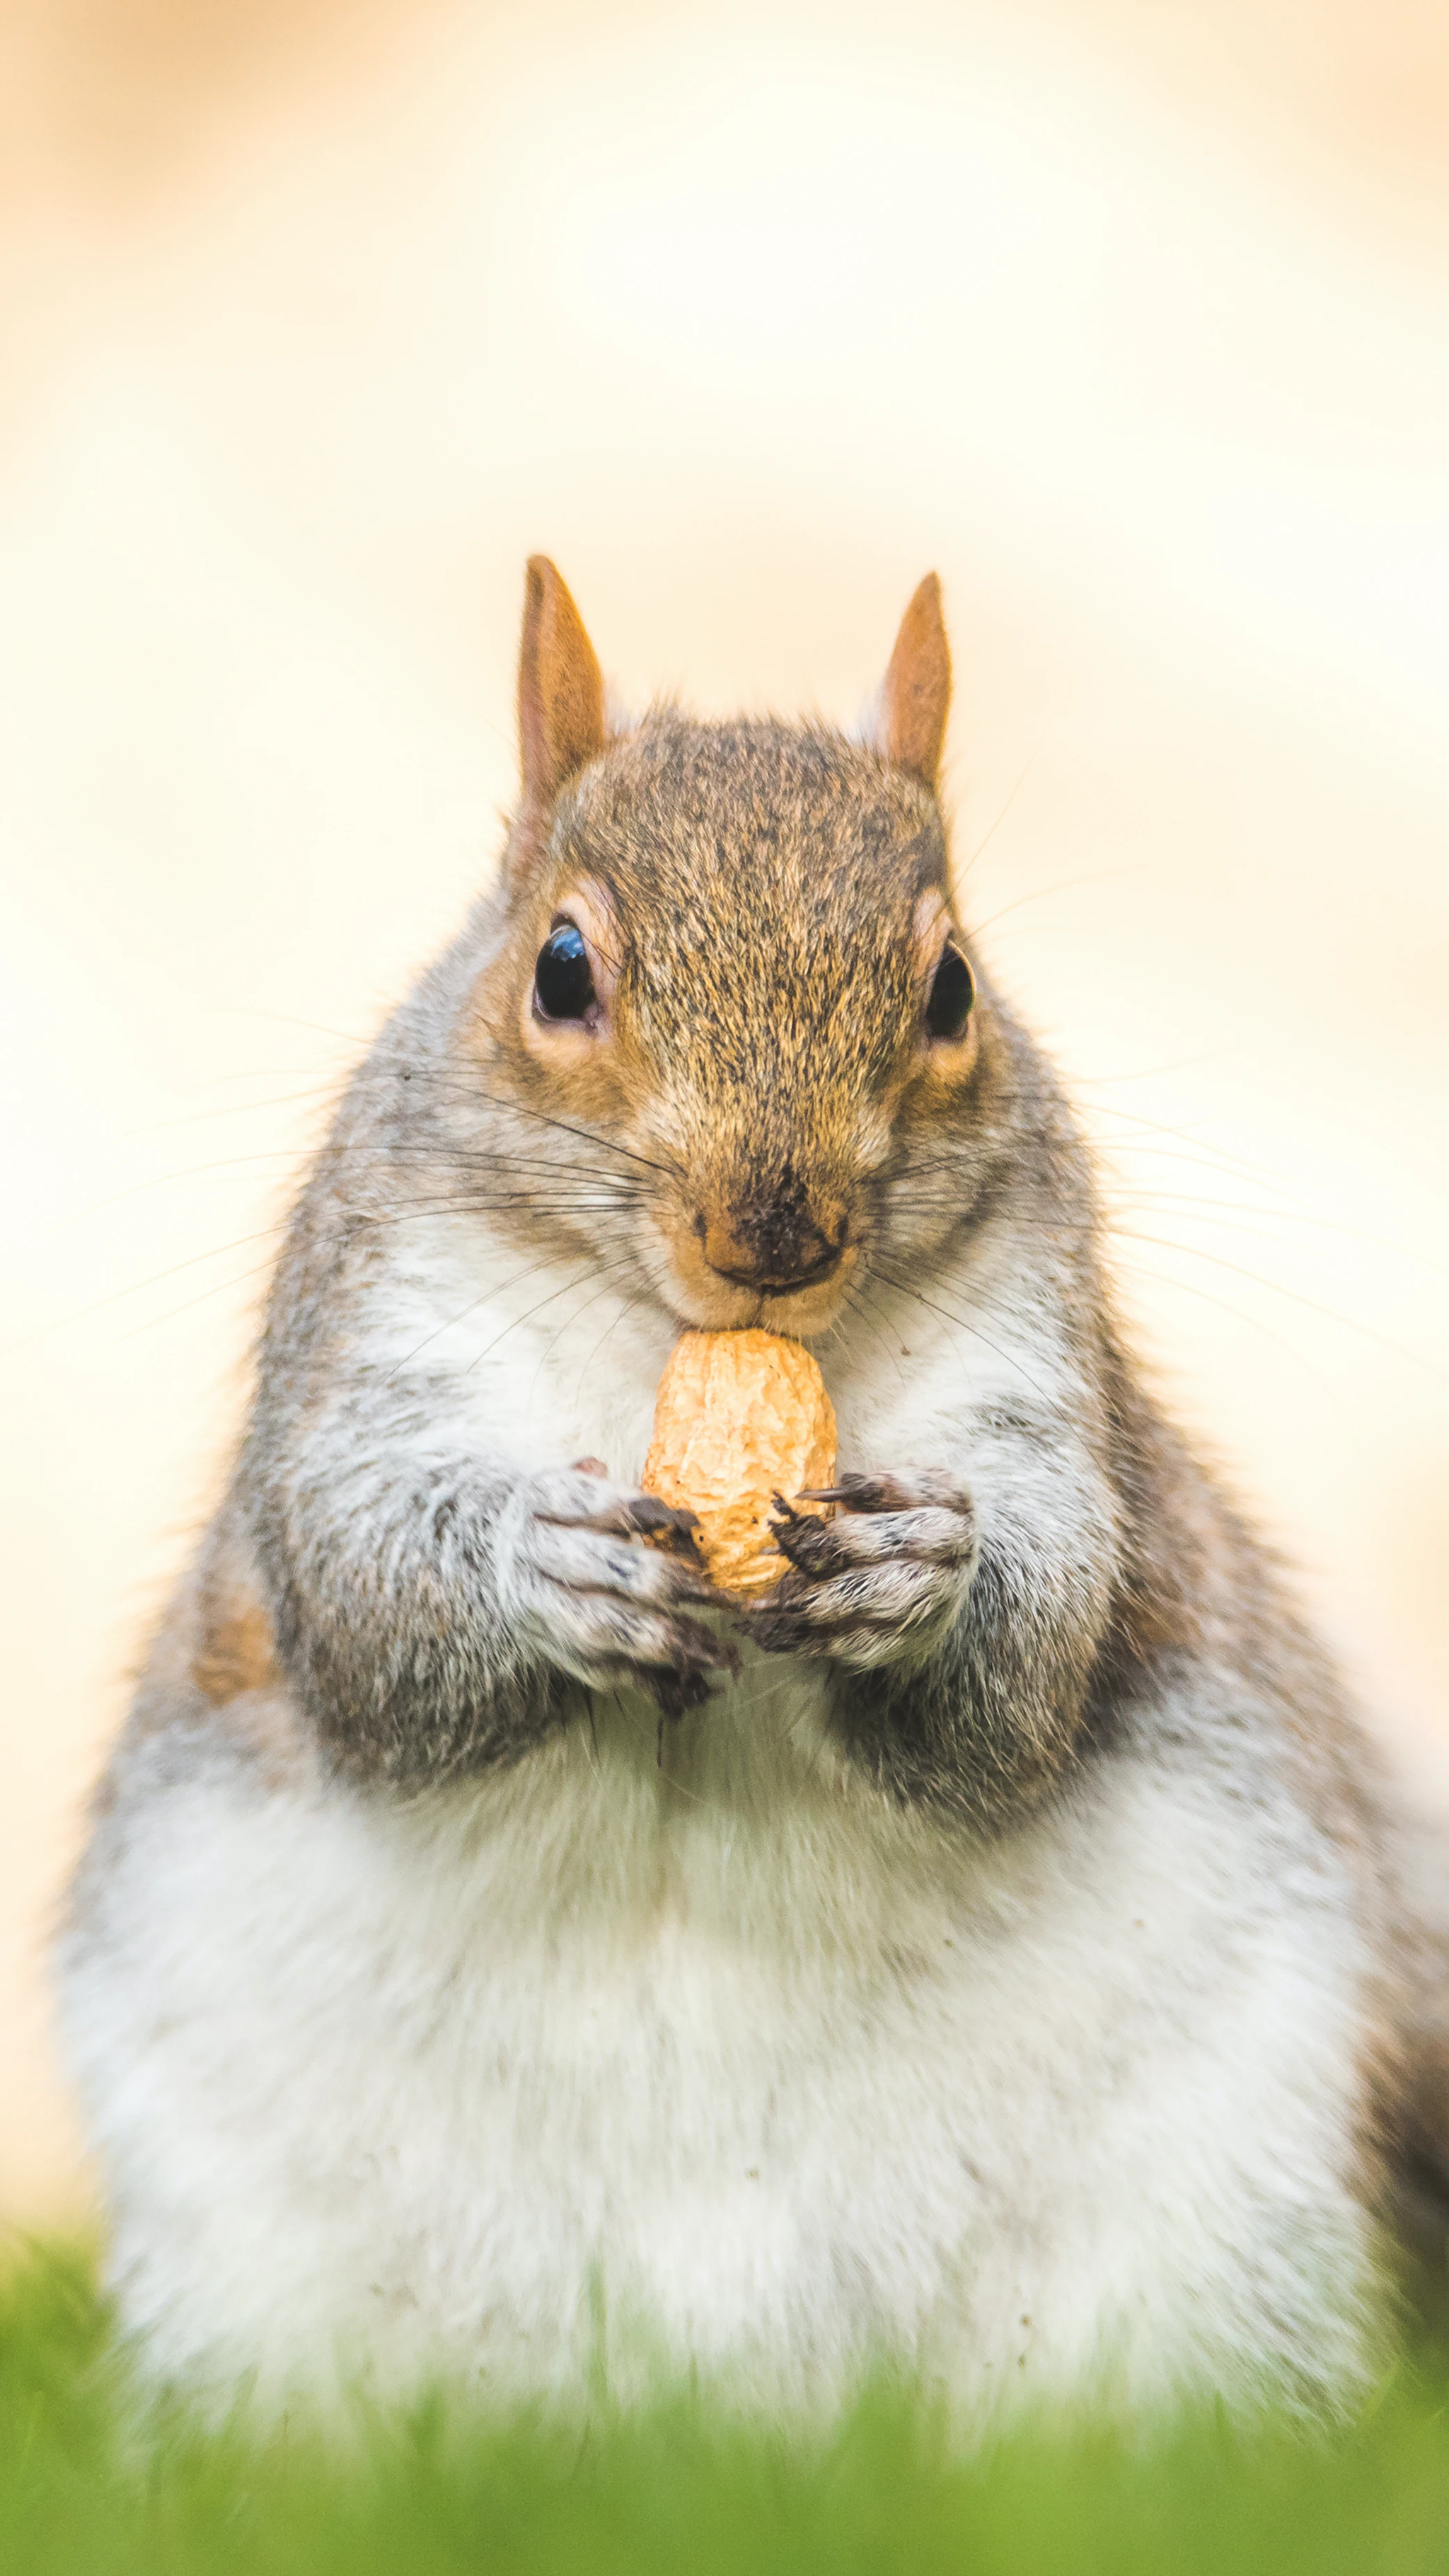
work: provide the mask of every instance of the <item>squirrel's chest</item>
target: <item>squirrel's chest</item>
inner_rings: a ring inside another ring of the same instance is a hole
[[[614,2385],[650,2362],[742,2372],[762,2403],[844,2385],[866,2354],[948,2351],[972,2388],[1079,2377],[1107,2337],[1242,2336],[1237,2270],[1204,2305],[1202,2248],[1235,2246],[1291,2172],[1305,2281],[1341,2267],[1338,2171],[1351,2118],[1353,1947],[1334,1919],[1224,1919],[1224,1819],[1163,1782],[1126,1775],[1094,1811],[1050,1821],[989,1862],[856,1805],[811,1755],[811,1712],[756,1699],[664,1750],[671,1787],[624,1712],[469,1790],[417,1801],[266,1795],[230,1768],[175,1788],[128,1840],[117,1906],[134,1930],[95,1949],[77,2026],[93,2089],[143,2063],[149,2083],[113,2088],[119,2260],[177,2336],[299,2355],[337,2340],[401,2377],[456,2363],[515,2389],[578,2389],[602,2336]],[[163,2139],[136,2111],[154,2099],[171,2106]]]
[[[632,2323],[679,2360],[749,2359],[798,2375],[804,2342],[837,2370],[884,2331],[910,2337],[937,2297],[983,2187],[964,2141],[995,2161],[1021,2120],[971,2108],[970,2020],[947,1904],[918,1892],[902,1907],[877,1877],[869,1845],[831,1831],[818,1809],[793,1832],[736,1801],[729,1824],[696,1783],[667,1792],[601,1745],[519,1773],[467,1813],[312,1815],[289,1861],[292,1821],[274,1817],[269,1851],[212,1851],[233,1885],[210,1921],[254,2044],[247,2080],[268,2113],[245,2119],[287,2202],[309,2170],[317,2175],[338,2278],[365,2282],[374,2313],[425,2316],[439,2345],[466,2348],[486,2314],[488,2344],[508,2377],[575,2372],[596,2291],[626,2343]],[[255,1873],[288,1880],[286,1959],[256,1933],[279,1917]],[[248,1919],[246,1945],[226,1934],[232,1902]],[[217,2065],[217,2092],[235,2092],[236,2068]],[[193,2025],[191,2074],[211,2041]]]
[[[908,2235],[939,2220],[953,2236],[978,2188],[1010,2188],[1028,2125],[1049,2136],[1067,2100],[1096,2085],[1092,1951],[1117,1931],[1050,1874],[975,1887],[912,1819],[865,1818],[833,1771],[822,1718],[807,1694],[792,1703],[758,1666],[756,1694],[666,1732],[658,1768],[652,1710],[607,1709],[475,1792],[442,1793],[406,1807],[362,1798],[323,1805],[221,1800],[197,1834],[213,1875],[204,1922],[190,1903],[168,1971],[204,1997],[229,1986],[254,2043],[247,2076],[267,2101],[279,2149],[351,2177],[366,2204],[388,2204],[382,2236],[410,2242],[427,2210],[501,2230],[493,2258],[507,2269],[562,2236],[578,2261],[607,2241],[626,2275],[638,2264],[662,2297],[689,2269],[695,2228],[717,2245],[739,2219],[762,2240],[783,2226],[829,2265],[828,2243],[849,2241],[856,2201],[892,2206]],[[234,2026],[217,2019],[220,2086],[235,2087]],[[1134,1978],[1130,1954],[1111,1980],[1119,2019]],[[165,1938],[166,1889],[154,1887],[152,1925]],[[188,2043],[205,2058],[212,2045],[202,2018]]]

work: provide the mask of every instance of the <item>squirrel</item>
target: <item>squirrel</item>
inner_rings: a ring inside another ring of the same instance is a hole
[[[1411,2255],[1441,2266],[1449,2188],[1449,1940],[1378,1758],[1271,1555],[1164,1414],[1113,1308],[1092,1158],[1060,1084],[958,915],[938,785],[951,667],[936,576],[913,595],[870,716],[852,736],[820,722],[610,716],[596,656],[564,580],[541,556],[528,564],[518,687],[522,785],[495,886],[377,1037],[301,1190],[266,1307],[252,1410],[221,1506],[167,1612],[101,1788],[58,1949],[64,2031],[104,2183],[119,2318],[152,2382],[283,2406],[449,2378],[500,2402],[643,2398],[670,2373],[772,2413],[838,2409],[876,2368],[911,2373],[971,2428],[1053,2397],[1147,2413],[1195,2396],[1332,2413],[1352,2405],[1391,2351]],[[639,1491],[656,1387],[681,1330],[763,1327],[817,1349],[840,1424],[833,1517],[777,1509],[784,1578],[745,1611],[711,1589],[687,1515]]]

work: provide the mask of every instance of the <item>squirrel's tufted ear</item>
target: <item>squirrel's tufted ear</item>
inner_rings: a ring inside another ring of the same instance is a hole
[[[933,572],[922,580],[907,606],[881,690],[877,739],[880,750],[891,762],[914,773],[929,787],[935,787],[945,733],[951,686],[950,657],[943,617],[939,577]]]
[[[571,594],[550,558],[538,554],[528,559],[518,684],[518,703],[524,809],[538,811],[549,806],[567,779],[603,749],[607,738],[603,683],[598,661]]]

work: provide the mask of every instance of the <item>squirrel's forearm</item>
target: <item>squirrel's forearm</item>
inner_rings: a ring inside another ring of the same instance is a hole
[[[518,1494],[517,1478],[503,1465],[421,1442],[373,1419],[360,1407],[334,1413],[297,1441],[254,1440],[242,1474],[242,1500],[268,1593],[280,1658],[311,1722],[329,1751],[361,1773],[409,1784],[482,1767],[516,1755],[561,1723],[565,1685],[525,1648],[507,1598],[507,1529]]]
[[[840,1674],[836,1686],[837,1723],[856,1758],[892,1793],[987,1822],[1061,1767],[1079,1730],[1094,1667],[1111,1618],[1120,1557],[1117,1517],[1108,1483],[1069,1425],[1034,1424],[1005,1439],[996,1431],[966,1468],[976,1490],[981,1553],[960,1616],[924,1659]]]

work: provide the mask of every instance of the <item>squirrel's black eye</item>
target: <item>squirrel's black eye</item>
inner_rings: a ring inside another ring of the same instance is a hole
[[[573,922],[563,922],[553,930],[538,955],[535,974],[535,1004],[541,1017],[559,1020],[577,1020],[586,1017],[597,997],[583,937]]]
[[[925,1024],[929,1037],[942,1040],[957,1039],[964,1031],[975,997],[974,979],[968,962],[956,947],[948,941],[937,966],[926,1005]]]

